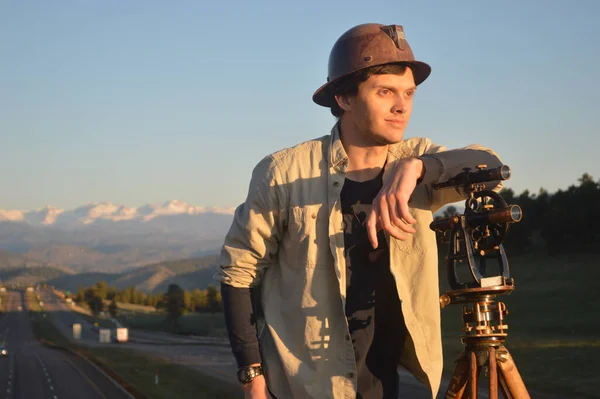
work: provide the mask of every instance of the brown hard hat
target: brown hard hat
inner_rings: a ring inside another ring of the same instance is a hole
[[[337,40],[332,49],[329,58],[327,83],[319,88],[313,95],[314,102],[325,107],[330,107],[335,100],[331,88],[332,83],[345,76],[360,70],[374,66],[396,63],[404,64],[410,67],[413,73],[416,86],[422,83],[430,74],[431,68],[428,64],[415,60],[413,53],[405,37],[402,25],[391,25],[387,26],[379,24],[370,23],[356,26],[347,31]]]

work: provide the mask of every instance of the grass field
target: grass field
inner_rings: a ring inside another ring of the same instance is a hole
[[[79,312],[78,315],[81,318],[89,322],[89,323],[97,325],[97,327],[102,328],[110,328],[108,329],[116,328],[117,326],[114,322],[107,317],[99,317],[84,313]]]
[[[39,305],[32,294],[28,292],[26,299],[34,333],[37,339],[42,339],[48,343],[77,350],[85,355],[90,356],[110,370],[109,374],[114,374],[121,380],[125,381],[137,391],[149,398],[158,399],[207,399],[217,398],[230,399],[238,397],[231,388],[187,367],[170,363],[160,358],[143,354],[134,350],[121,348],[85,348],[76,346],[66,339],[44,315],[43,309]],[[155,384],[155,374],[158,369],[159,376],[159,385]]]
[[[180,317],[177,324],[168,323],[166,312],[158,311],[152,311],[143,306],[132,307],[131,305],[119,304],[119,310],[117,320],[125,326],[133,328],[167,332],[176,334],[195,335],[215,337],[226,337],[227,335],[224,323],[223,314],[219,313],[212,314],[208,313],[188,313]]]
[[[37,339],[41,339],[52,344],[70,348],[74,347],[72,343],[65,337],[58,330],[47,318],[48,316],[35,298],[33,293],[28,292],[25,296],[26,302],[26,307],[28,311],[33,331]]]
[[[187,398],[191,399],[238,398],[240,394],[219,381],[213,379],[184,366],[171,364],[159,358],[145,355],[130,349],[90,349],[85,350],[103,363],[108,365],[128,382],[149,398],[174,399]],[[159,383],[155,385],[155,374],[158,370]]]

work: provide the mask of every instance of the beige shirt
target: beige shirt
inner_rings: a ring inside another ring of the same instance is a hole
[[[258,334],[268,387],[277,398],[316,398],[355,399],[357,385],[354,353],[345,313],[346,285],[346,269],[340,195],[348,162],[336,124],[329,135],[308,141],[265,157],[254,169],[246,201],[237,208],[231,228],[226,237],[215,279],[238,288],[261,285],[263,316],[258,323]],[[428,227],[433,220],[432,213],[444,204],[460,200],[464,197],[455,189],[432,190],[431,184],[417,184],[409,204],[411,213],[416,220],[416,232],[404,242],[389,236],[390,268],[395,280],[408,333],[400,362],[430,389],[434,398],[438,392],[442,372],[442,358],[437,249],[435,233]],[[425,180],[445,181],[468,168],[483,164],[493,168],[502,164],[492,151],[477,145],[449,151],[424,138],[412,138],[388,147],[387,165],[407,157],[422,157],[426,166]],[[388,179],[391,168],[387,167],[383,179]]]

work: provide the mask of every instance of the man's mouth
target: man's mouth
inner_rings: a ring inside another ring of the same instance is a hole
[[[386,119],[386,121],[394,124],[404,124],[404,120],[402,119]]]

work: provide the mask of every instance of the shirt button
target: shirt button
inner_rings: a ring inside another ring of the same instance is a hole
[[[333,181],[333,186],[336,187],[340,186],[339,185],[339,182],[335,181],[334,183]]]
[[[312,215],[311,213],[311,218],[314,219],[316,219],[317,216],[314,212]]]
[[[354,377],[354,373],[353,372],[349,372],[348,374],[347,372],[347,376],[348,378],[352,378]]]

